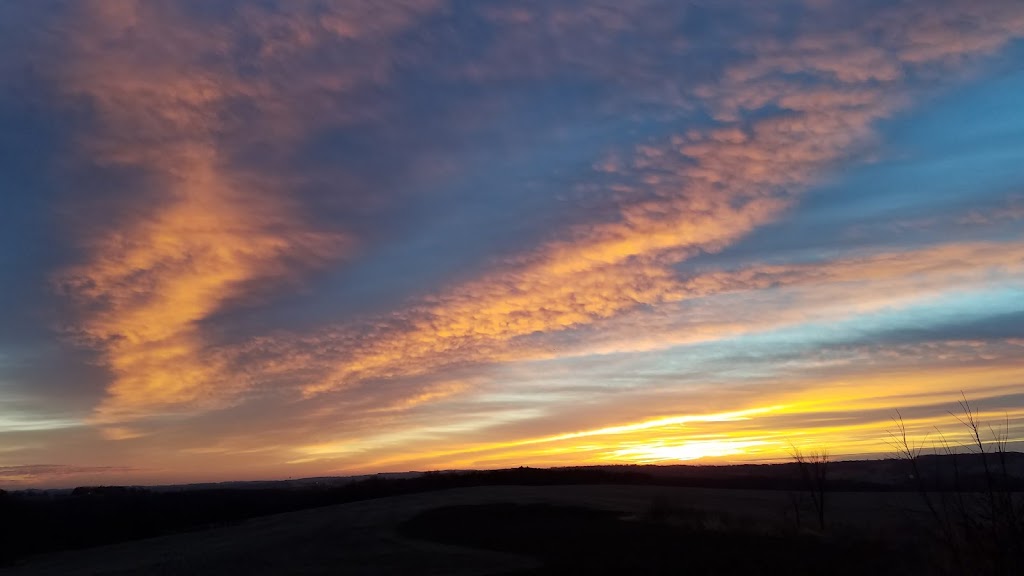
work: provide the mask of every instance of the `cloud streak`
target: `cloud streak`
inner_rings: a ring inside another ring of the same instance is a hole
[[[659,145],[642,145],[635,150],[624,182],[616,186],[621,198],[616,215],[610,222],[589,224],[567,232],[568,240],[552,242],[496,273],[452,289],[405,314],[398,328],[354,342],[358,350],[322,381],[305,387],[307,395],[349,385],[354,381],[422,373],[461,361],[500,361],[510,353],[505,343],[531,334],[556,332],[591,324],[636,308],[682,300],[687,292],[670,267],[702,252],[717,252],[762,225],[775,221],[810,185],[825,177],[832,165],[855,156],[873,137],[873,124],[898,109],[908,94],[903,80],[919,66],[951,65],[972,56],[988,52],[1020,33],[1011,20],[993,30],[970,30],[966,34],[998,34],[983,42],[964,40],[961,50],[923,51],[924,40],[965,35],[958,24],[964,19],[989,20],[1009,9],[960,4],[941,11],[942,17],[927,19],[928,34],[909,34],[906,45],[867,49],[869,35],[899,27],[914,30],[913,12],[886,12],[859,29],[837,38],[824,34],[799,35],[785,42],[748,39],[751,55],[725,72],[723,82],[695,88],[699,101],[724,121],[721,127],[685,132]],[[781,112],[751,121],[738,114],[771,108]],[[796,72],[814,77],[815,88],[807,89],[807,78],[787,79]]]
[[[267,140],[280,147],[294,141],[315,117],[307,107],[320,91],[342,95],[367,83],[386,81],[385,59],[374,66],[351,66],[331,77],[311,76],[298,86],[277,86],[278,77],[249,78],[229,65],[230,51],[240,36],[256,35],[255,65],[273,70],[290,65],[327,38],[356,43],[384,38],[408,25],[418,9],[418,3],[396,4],[365,19],[367,6],[342,4],[336,10],[319,12],[298,2],[277,14],[239,6],[240,30],[195,28],[175,3],[93,2],[80,4],[74,12],[82,24],[71,40],[71,58],[62,69],[61,83],[69,98],[85,99],[94,111],[96,128],[83,135],[80,145],[89,162],[109,169],[136,170],[144,174],[136,187],[137,207],[110,226],[90,231],[86,239],[87,261],[62,272],[55,280],[83,312],[73,329],[76,339],[98,348],[114,379],[97,413],[97,421],[129,419],[148,412],[214,406],[246,389],[247,383],[228,373],[221,359],[210,353],[200,323],[239,301],[251,299],[257,286],[290,283],[350,252],[354,240],[343,231],[317,230],[291,193],[292,184],[278,174],[235,165],[231,156],[251,139]],[[252,107],[261,125],[255,129],[231,114],[241,101]]]

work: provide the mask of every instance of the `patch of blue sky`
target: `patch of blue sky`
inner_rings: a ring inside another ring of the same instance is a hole
[[[814,217],[846,220],[852,217],[879,217],[913,211],[961,207],[1024,185],[1024,175],[1019,168],[1024,162],[1024,109],[1020,104],[1020,94],[1024,93],[1024,69],[960,87],[882,123],[878,127],[881,143],[877,161],[840,175],[832,184],[812,194],[804,206]]]
[[[729,341],[732,345],[783,349],[808,346],[830,346],[848,344],[884,343],[883,336],[900,330],[945,327],[1024,312],[1024,281],[1016,284],[969,291],[956,291],[900,307],[893,306],[872,312],[856,314],[845,319],[831,319],[740,336]]]
[[[842,348],[869,345],[908,344],[916,340],[953,340],[975,336],[986,323],[999,323],[1001,318],[1019,319],[1024,313],[1024,281],[1016,284],[946,294],[900,307],[890,307],[841,319],[834,318],[770,328],[716,340],[645,352],[628,352],[549,360],[546,369],[575,374],[573,379],[582,385],[604,382],[613,387],[644,386],[647,382],[676,377],[694,384],[769,378],[830,355],[843,356]],[[1024,336],[1024,325],[1018,330]]]
[[[954,219],[976,209],[999,208],[1010,196],[1024,194],[1024,112],[1019,96],[1024,93],[1024,70],[1018,70],[958,88],[877,126],[881,143],[876,161],[848,166],[832,175],[830,181],[810,191],[798,206],[778,222],[763,227],[726,250],[689,261],[684,267],[748,262],[813,260],[851,248],[907,247],[958,238],[1006,237],[1007,226],[953,230],[947,225],[923,226],[912,234],[896,225],[887,230],[885,224],[932,218]],[[857,226],[872,225],[872,234],[856,234]]]

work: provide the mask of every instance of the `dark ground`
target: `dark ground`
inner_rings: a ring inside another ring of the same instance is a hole
[[[82,487],[74,491],[0,492],[0,574],[493,574],[932,574],[1019,574],[1024,550],[1024,501],[1013,504],[1021,479],[1015,474],[996,487],[1021,514],[1009,530],[986,522],[983,506],[951,553],[915,486],[921,486],[898,461],[831,463],[825,530],[819,524],[804,483],[791,465],[720,467],[595,467],[545,470],[524,468],[486,472],[459,472],[369,478],[357,481],[269,483],[184,488]],[[953,497],[984,503],[987,487],[972,456],[957,457],[956,491],[952,491],[941,459],[921,460],[922,479],[936,502],[951,502]],[[1011,467],[1024,463],[1023,455],[1011,454]]]
[[[923,560],[900,552],[896,544],[851,537],[828,538],[739,530],[710,530],[683,519],[683,523],[622,518],[620,514],[594,509],[543,504],[505,504],[443,507],[426,511],[399,526],[400,534],[408,537],[474,548],[506,552],[539,559],[543,566],[519,572],[518,576],[565,575],[742,575],[773,574],[810,575],[911,575]]]
[[[844,534],[875,535],[898,543],[920,513],[915,495],[899,492],[835,493],[832,511],[836,521],[835,541],[824,541],[812,533],[796,535],[789,528],[789,493],[782,491],[615,485],[569,485],[561,486],[487,486],[446,490],[374,499],[258,518],[208,529],[110,545],[23,558],[0,575],[193,575],[252,574],[453,575],[590,573],[601,574],[643,574],[641,567],[672,572],[670,562],[682,562],[677,573],[724,573],[725,567],[761,566],[760,574],[801,573],[790,569],[796,564],[816,574],[844,572],[815,570],[821,552],[843,552],[841,568],[874,565],[869,559],[854,559],[861,564],[849,564],[849,556],[864,549],[844,543]],[[547,508],[534,508],[530,505],[552,506],[569,512],[554,520],[546,515]],[[768,553],[779,539],[797,538],[787,547]],[[811,554],[802,558],[786,558],[788,551]],[[451,514],[465,514],[453,526]],[[528,506],[522,514],[509,504]]]

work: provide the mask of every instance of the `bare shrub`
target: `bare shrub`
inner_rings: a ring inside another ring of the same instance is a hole
[[[806,452],[795,445],[791,445],[791,457],[797,466],[801,481],[810,498],[818,523],[819,529],[824,531],[826,522],[826,497],[828,486],[828,470],[831,459],[827,447]],[[799,525],[799,500],[791,499],[796,510]]]
[[[916,489],[928,512],[933,535],[939,540],[941,554],[947,557],[949,572],[999,575],[1024,573],[1024,551],[1021,539],[1024,534],[1024,511],[1013,489],[1013,481],[1008,464],[1009,422],[1008,417],[1000,428],[987,425],[980,420],[978,411],[962,393],[958,413],[949,412],[967,430],[968,444],[959,447],[952,445],[939,429],[935,452],[944,454],[946,458],[938,462],[948,465],[948,469],[937,469],[930,479],[921,464],[923,441],[915,443],[909,437],[907,426],[900,412],[893,418],[894,429],[890,431],[890,442],[900,459],[907,463]],[[960,459],[971,457],[981,465],[981,485],[969,482]]]

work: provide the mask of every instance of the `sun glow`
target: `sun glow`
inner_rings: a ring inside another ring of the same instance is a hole
[[[687,442],[682,444],[673,444],[657,443],[634,446],[612,452],[616,457],[638,463],[661,463],[675,461],[690,461],[694,460],[748,455],[749,448],[773,446],[779,442],[752,440],[748,441],[734,440],[708,440]]]

